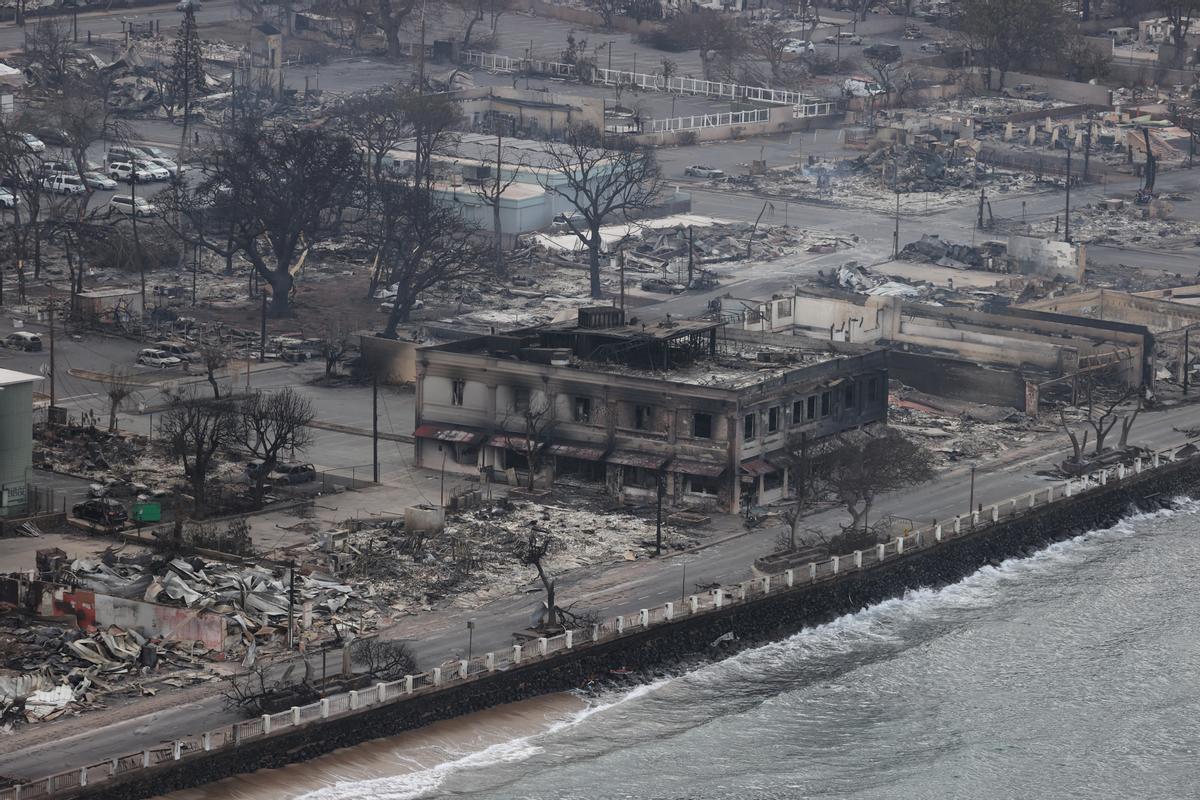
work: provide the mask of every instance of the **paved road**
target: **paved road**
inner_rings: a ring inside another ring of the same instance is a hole
[[[121,33],[130,22],[140,25],[154,21],[162,28],[174,29],[178,24],[182,15],[175,7],[175,2],[167,2],[157,6],[109,11],[92,11],[76,15],[79,40],[85,40],[89,31],[94,34],[110,34]],[[203,3],[201,10],[196,15],[198,21],[202,23],[231,19],[240,16],[233,0],[213,0]],[[24,46],[25,32],[37,23],[31,19],[24,28],[12,22],[0,24],[0,51],[18,50]],[[58,17],[64,25],[71,25],[73,19],[69,16]]]

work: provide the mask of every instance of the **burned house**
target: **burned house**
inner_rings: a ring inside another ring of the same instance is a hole
[[[453,342],[419,350],[417,369],[415,450],[418,465],[461,474],[482,473],[497,480],[540,486],[568,479],[587,482],[629,502],[653,502],[660,486],[672,505],[720,508],[727,511],[780,499],[788,493],[792,455],[803,437],[810,441],[886,419],[887,369],[883,352],[870,349],[856,355],[774,348],[726,335],[723,322],[686,320],[643,323],[612,307],[580,308],[577,320]]]

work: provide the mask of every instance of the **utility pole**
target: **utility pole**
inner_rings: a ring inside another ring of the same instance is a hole
[[[1071,147],[1067,148],[1066,168],[1067,172],[1066,181],[1066,201],[1064,219],[1064,241],[1069,244],[1071,243],[1070,226],[1070,220],[1069,216],[1070,212],[1071,170]]]
[[[372,437],[373,459],[373,482],[377,484],[380,482],[380,476],[379,453],[378,445],[379,441],[378,418],[378,382],[377,377],[374,373],[372,376]]]
[[[657,499],[656,520],[656,556],[661,555],[662,549],[662,509],[663,499],[666,490],[663,469],[660,467],[657,473],[656,480],[656,495]]]
[[[1084,163],[1082,179],[1084,183],[1088,182],[1089,178],[1090,148],[1091,142],[1091,132],[1092,124],[1090,118],[1086,124],[1083,135],[1084,157]]]
[[[473,647],[473,633],[475,626],[476,620],[473,618],[467,620],[467,626],[469,639],[468,640],[468,665],[471,660]]]
[[[130,216],[132,228],[134,247],[140,278],[140,292],[142,315],[146,313],[146,282],[145,269],[141,251],[138,230],[138,217],[136,201],[136,189],[138,169],[136,162],[130,162],[130,193],[132,206]]]
[[[1187,398],[1188,388],[1188,354],[1189,346],[1191,343],[1189,333],[1192,333],[1192,327],[1188,326],[1183,328],[1183,396]],[[53,348],[49,353],[54,353]],[[55,404],[51,400],[50,404]]]
[[[694,266],[694,227],[690,224],[688,227],[688,279],[687,286],[692,287]]]
[[[267,338],[267,297],[265,291],[260,293],[261,301],[260,323],[261,327],[260,332],[260,344],[259,363],[265,363],[265,353]]]
[[[50,416],[54,415],[55,402],[58,397],[54,390],[54,319],[55,315],[58,310],[54,301],[54,283],[50,284],[50,391]],[[151,426],[151,432],[154,431],[154,426]]]
[[[893,259],[898,259],[899,253],[899,234],[900,212],[900,196],[898,184],[898,173],[899,169],[898,162],[895,162],[894,183],[894,188],[896,201],[895,214],[895,225],[893,235]]]
[[[983,230],[984,225],[984,208],[986,200],[985,189],[981,188],[977,214],[977,229]],[[1023,220],[1024,218],[1024,201],[1023,203]]]
[[[974,509],[974,496],[975,480],[976,466],[972,464],[970,471],[970,486],[969,503],[968,514]]]
[[[289,581],[288,604],[288,650],[294,649],[294,641],[295,637],[294,632],[295,627],[294,618],[295,576],[295,571],[296,563],[294,559],[289,562]]]
[[[197,279],[199,256],[199,244],[193,244],[192,292],[191,305],[195,308],[197,300]]]

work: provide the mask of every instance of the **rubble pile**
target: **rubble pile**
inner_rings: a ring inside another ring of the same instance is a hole
[[[401,519],[363,526],[353,525],[323,537],[323,541],[310,547],[311,559],[323,559],[329,569],[353,587],[353,597],[389,616],[431,609],[437,602],[448,598],[456,607],[472,608],[537,581],[533,569],[522,564],[519,557],[531,533],[554,541],[544,566],[553,575],[575,568],[620,559],[634,560],[655,543],[655,522],[625,513],[611,513],[530,502],[499,500],[449,519],[442,532],[407,531]],[[666,548],[681,549],[696,543],[684,530],[664,524],[663,539]]]
[[[892,149],[881,149],[857,158],[832,161],[813,161],[807,164],[773,169],[762,175],[728,177],[708,181],[712,186],[732,185],[782,199],[793,198],[889,213],[895,212],[898,199],[902,213],[915,214],[961,206],[978,201],[978,186],[987,183],[989,191],[1002,192],[1032,190],[1035,180],[1033,175],[986,168],[969,155],[953,156],[923,147],[912,146]],[[899,183],[893,180],[899,163]]]
[[[928,395],[903,386],[890,392],[889,425],[933,452],[940,467],[945,467],[953,463],[997,457],[1019,446],[1035,442],[1039,438],[1056,430],[1055,426],[1037,422],[1012,408],[975,404]]]
[[[53,720],[65,714],[99,707],[105,698],[121,694],[140,695],[157,693],[150,684],[157,683],[178,687],[215,678],[206,668],[206,660],[212,656],[201,642],[148,640],[136,631],[114,625],[89,633],[73,627],[44,624],[26,624],[16,615],[8,615],[0,632],[0,646],[4,670],[0,672],[0,719],[33,722]]]
[[[115,470],[132,479],[134,471],[150,475],[158,471],[153,465],[144,464],[148,448],[140,438],[104,431],[93,425],[76,425],[72,426],[39,426],[35,437],[34,467],[99,480],[111,477]]]
[[[69,565],[73,579],[80,584],[123,596],[140,589],[140,599],[156,603],[209,610],[223,615],[241,630],[241,641],[248,647],[286,635],[289,612],[289,576],[286,568],[230,564],[193,557],[174,559],[164,563],[156,559],[110,559],[111,563],[90,559],[77,559]],[[326,625],[353,620],[356,615],[350,614],[345,621],[339,615],[347,606],[353,591],[351,587],[315,572],[297,570],[294,579],[294,601],[290,611],[297,618],[311,615],[312,624],[305,632],[306,638],[317,638]]]
[[[1192,246],[1200,239],[1200,222],[1174,218],[1174,206],[1170,200],[1160,199],[1145,207],[1117,201],[1112,201],[1071,209],[1071,235],[1073,241],[1095,244],[1152,246],[1156,248]],[[1032,225],[1036,235],[1052,235],[1056,233],[1057,220],[1046,220]]]

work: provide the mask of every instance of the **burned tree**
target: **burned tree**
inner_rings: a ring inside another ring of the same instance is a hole
[[[557,581],[548,571],[546,562],[551,552],[559,546],[559,542],[547,533],[539,531],[531,532],[517,553],[518,560],[521,564],[535,568],[545,593],[544,607],[536,629],[547,631],[555,631],[575,629],[597,622],[598,616],[590,611],[577,612],[571,607],[559,606],[557,596]]]
[[[381,276],[386,275],[389,287],[396,292],[383,335],[395,339],[399,324],[407,322],[421,293],[435,287],[479,277],[486,273],[486,261],[481,243],[475,236],[475,229],[463,219],[458,210],[438,198],[427,187],[390,184],[383,187],[381,197],[382,233],[378,270]]]
[[[340,365],[347,355],[353,348],[354,335],[352,330],[340,322],[334,321],[326,323],[322,331],[320,349],[325,368],[325,377],[330,378],[336,375]]]
[[[1061,6],[1054,0],[964,0],[959,17],[963,34],[980,64],[998,73],[998,80],[992,89],[1001,90],[1008,72],[1055,53],[1060,45],[1063,17]]]
[[[214,399],[221,399],[221,389],[216,377],[216,373],[227,366],[231,357],[231,352],[229,348],[219,341],[210,341],[202,343],[199,347],[199,352],[206,379],[211,387]]]
[[[496,158],[492,166],[493,174],[490,180],[484,180],[472,185],[472,191],[492,210],[493,224],[493,269],[496,277],[503,278],[506,274],[504,254],[501,208],[501,199],[518,177],[525,166],[523,155],[518,157],[515,163],[509,162],[507,176],[503,175],[504,169],[502,134],[496,133]]]
[[[516,388],[510,414],[521,419],[521,431],[517,433],[504,433],[507,448],[524,453],[528,469],[527,488],[531,490],[535,488],[536,476],[540,471],[551,442],[552,436],[557,423],[552,406],[544,393],[538,393],[536,397],[526,390]],[[506,430],[511,426],[507,415],[501,426]]]
[[[395,640],[382,640],[377,638],[355,639],[351,646],[352,657],[362,668],[362,672],[376,681],[394,681],[417,672],[417,662],[410,646],[404,642]]]
[[[383,89],[350,95],[340,101],[333,111],[332,119],[337,129],[351,140],[364,155],[365,162],[364,177],[366,186],[371,189],[383,176],[385,159],[389,152],[398,148],[412,136],[412,125],[408,105],[409,93],[401,88],[389,87]]]
[[[172,106],[167,115],[173,117],[174,105],[182,106],[183,115],[180,147],[178,158],[181,166],[189,143],[189,129],[191,122],[191,109],[194,99],[204,93],[207,89],[201,45],[195,18],[195,4],[188,4],[184,10],[182,19],[176,35],[169,69]]]
[[[108,403],[109,411],[108,431],[116,433],[118,429],[117,414],[131,397],[136,395],[141,386],[133,381],[132,373],[128,370],[115,370],[101,381],[102,391]]]
[[[261,506],[266,477],[280,461],[282,454],[286,451],[304,450],[313,441],[309,425],[315,417],[312,403],[289,386],[273,393],[255,392],[239,402],[235,440],[247,453],[262,462],[252,475],[254,502]]]
[[[884,428],[877,431],[867,429],[839,435],[823,443],[814,458],[812,473],[814,484],[839,502],[851,517],[849,524],[842,526],[843,533],[858,534],[870,538],[869,515],[878,494],[910,488],[931,480],[935,473],[932,453],[893,429]]]
[[[603,243],[599,229],[606,223],[627,221],[635,214],[652,206],[657,198],[660,171],[652,152],[633,146],[603,147],[598,132],[590,128],[576,127],[568,131],[565,142],[548,144],[545,150],[548,170],[541,183],[546,190],[561,197],[576,210],[578,217],[567,216],[567,226],[588,251],[590,288],[592,298],[601,298],[600,261]]]
[[[197,243],[223,256],[241,252],[259,276],[271,286],[271,314],[283,317],[291,313],[292,269],[299,254],[333,231],[337,211],[348,202],[358,178],[360,157],[350,139],[322,128],[302,128],[286,125],[267,127],[248,114],[198,166],[199,178],[193,190],[177,184],[171,200],[188,218]],[[220,214],[225,225],[211,226],[213,214]]]
[[[168,407],[161,418],[160,431],[170,454],[179,460],[192,492],[195,513],[199,515],[205,511],[207,498],[206,494],[208,478],[216,463],[218,453],[234,443],[238,425],[237,408],[229,400],[208,399],[176,394],[168,397]]]

